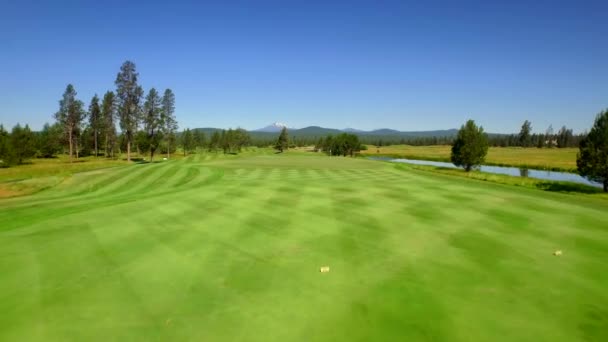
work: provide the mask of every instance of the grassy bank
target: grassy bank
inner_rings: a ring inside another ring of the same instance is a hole
[[[27,164],[14,166],[7,168],[0,168],[0,198],[20,196],[30,194],[52,187],[69,178],[75,174],[95,170],[120,166],[124,166],[130,164],[124,159],[109,159],[101,157],[86,157],[75,159],[71,163],[68,156],[62,155],[56,158],[37,158],[30,160]],[[139,162],[144,158],[150,157],[133,154],[133,162]],[[172,157],[172,159],[179,159],[184,158],[179,154]],[[160,161],[165,156],[160,156],[155,157],[155,161]]]
[[[554,148],[550,149],[526,148],[511,147],[507,148],[497,147],[490,147],[487,155],[485,164],[499,166],[509,166],[558,171],[576,172],[576,156],[579,149],[573,148],[568,148],[560,149]],[[450,162],[451,146],[415,146],[403,145],[385,146],[377,148],[370,145],[366,151],[361,151],[361,155],[366,156],[389,156],[397,158],[404,158],[429,160]]]
[[[171,340],[330,341],[341,340],[540,341],[608,340],[608,276],[604,267],[608,252],[608,204],[592,195],[574,195],[492,183],[361,159],[329,158],[305,152],[276,155],[269,152],[237,156],[198,154],[179,161],[129,165],[73,174],[69,180],[33,195],[0,200],[0,340],[14,341],[107,340]],[[330,266],[330,273],[319,273],[320,266]],[[552,255],[557,249],[564,251],[562,256]]]
[[[467,172],[462,169],[446,168],[422,165],[404,164],[395,165],[396,169],[407,170],[429,172],[455,177],[465,178],[480,181],[537,189],[545,191],[578,194],[593,195],[594,198],[608,199],[608,194],[604,193],[602,189],[588,185],[570,182],[550,181],[539,179],[524,177],[519,177],[475,171]]]

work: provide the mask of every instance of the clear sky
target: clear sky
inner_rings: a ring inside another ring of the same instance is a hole
[[[336,128],[429,130],[458,127],[470,117],[491,132],[517,132],[525,118],[532,121],[534,131],[543,131],[552,123],[556,131],[562,124],[580,131],[590,128],[596,114],[608,104],[608,1],[395,1],[190,1],[47,1],[2,0],[0,8],[0,122],[9,127],[20,121],[38,129],[57,111],[58,101],[68,83],[73,83],[86,106],[93,95],[114,89],[114,81],[121,63],[128,59],[136,63],[144,89],[172,87],[176,95],[176,112],[181,127],[238,127],[255,129],[279,120],[295,128],[313,125]]]

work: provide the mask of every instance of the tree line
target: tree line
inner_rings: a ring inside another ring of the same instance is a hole
[[[68,154],[71,161],[85,155],[104,156],[108,158],[114,158],[126,149],[126,158],[130,162],[133,145],[139,153],[149,153],[151,161],[158,150],[167,154],[167,158],[176,147],[177,120],[175,116],[175,96],[171,89],[166,89],[161,96],[155,88],[151,88],[145,96],[143,89],[138,83],[139,74],[134,63],[128,60],[122,64],[115,80],[116,90],[106,92],[101,99],[95,93],[86,110],[84,103],[78,97],[74,85],[68,84],[59,102],[59,109],[53,116],[56,121],[52,124],[46,123],[41,132],[32,132],[29,126],[16,125],[10,134],[0,125],[0,165],[5,166],[22,163],[35,156],[50,158],[64,152]],[[118,124],[121,130],[119,135],[116,128]]]
[[[181,133],[179,139],[184,155],[201,150],[218,153],[217,152],[221,151],[225,154],[233,154],[240,153],[243,147],[251,145],[251,139],[249,133],[245,130],[240,128],[224,130],[215,130],[207,140],[207,138],[204,132],[197,129],[192,129],[187,128]]]
[[[441,145],[448,145],[452,143],[454,138],[446,136],[444,137],[407,137],[362,135],[352,134],[358,137],[359,141],[364,145],[385,146],[401,144],[406,144],[416,146]],[[286,143],[289,148],[313,146],[321,139],[325,139],[326,135],[321,136],[317,134],[307,135],[302,135],[301,133],[298,135],[289,135]],[[263,147],[274,146],[277,140],[277,137],[259,137],[255,135],[251,137],[251,145],[259,147]]]
[[[568,129],[566,126],[562,126],[556,134],[551,124],[544,133],[532,133],[532,122],[525,120],[518,134],[502,135],[494,135],[488,138],[490,146],[499,147],[526,147],[549,148],[567,148],[578,147],[580,143],[585,137],[587,133],[574,134],[572,129]]]
[[[317,152],[321,151],[331,156],[353,156],[360,151],[367,148],[360,142],[358,135],[347,133],[342,133],[335,136],[330,134],[323,138],[318,139],[314,146],[314,151]],[[280,154],[290,148],[288,130],[284,126],[274,145],[274,147]]]

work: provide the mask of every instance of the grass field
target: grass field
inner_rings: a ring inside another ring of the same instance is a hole
[[[490,147],[486,159],[486,164],[504,166],[527,167],[532,168],[569,171],[576,172],[576,157],[578,152],[578,148],[565,148],[561,149],[555,148],[549,149],[509,147]],[[419,146],[401,145],[385,146],[377,148],[370,145],[367,150],[360,152],[365,156],[383,155],[415,159],[446,161],[450,162],[451,146],[446,145],[428,146]]]
[[[195,155],[179,161],[129,165],[74,174],[52,187],[33,195],[0,200],[0,341],[178,340],[325,341],[608,341],[608,203],[589,195],[557,193],[480,181],[360,159],[322,157],[311,153],[275,154],[251,153],[243,156]],[[330,266],[330,273],[319,273],[319,266]],[[557,249],[564,251],[562,256],[551,255]]]
[[[0,168],[0,199],[4,198],[20,196],[34,193],[54,186],[62,182],[76,173],[105,168],[128,165],[127,159],[109,159],[102,157],[82,157],[71,162],[67,156],[62,155],[57,158],[37,158],[30,160],[28,164],[9,167],[11,168]],[[149,158],[149,156],[140,156],[134,153],[133,158],[137,160],[142,160],[142,158]],[[181,154],[177,154],[170,157],[173,159],[182,159]],[[155,160],[161,160],[164,156],[160,155],[155,158]]]

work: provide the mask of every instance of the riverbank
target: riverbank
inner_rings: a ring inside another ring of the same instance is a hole
[[[515,186],[552,192],[590,195],[594,198],[598,198],[608,200],[608,194],[603,192],[601,188],[589,185],[563,181],[551,181],[540,179],[524,177],[520,177],[476,171],[466,172],[461,169],[453,169],[433,166],[395,163],[395,168],[402,170],[409,170],[439,174],[447,176],[453,176],[481,181]]]
[[[575,148],[566,148],[562,149],[554,148],[545,148],[541,149],[537,148],[501,147],[490,147],[484,163],[485,165],[555,171],[577,173],[576,164],[576,156],[579,150]],[[394,158],[416,159],[445,162],[450,162],[451,146],[447,145],[424,146],[397,145],[377,147],[368,144],[367,150],[361,151],[361,156],[367,157],[376,156],[384,156]]]

